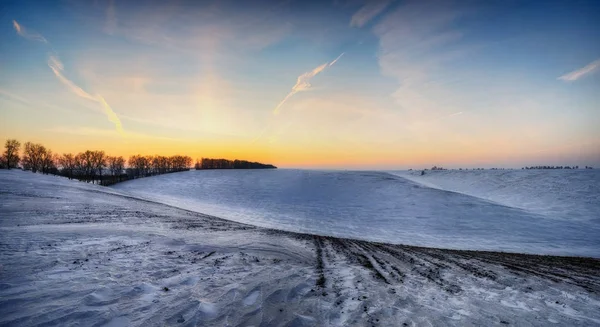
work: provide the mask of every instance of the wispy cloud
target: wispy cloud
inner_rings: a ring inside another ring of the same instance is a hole
[[[110,35],[114,34],[117,29],[117,23],[116,12],[114,2],[114,0],[109,0],[108,6],[106,10],[106,15],[105,32]]]
[[[385,75],[395,78],[399,85],[392,96],[399,106],[406,121],[427,120],[441,115],[445,112],[457,112],[463,109],[452,105],[453,92],[443,84],[431,83],[433,79],[445,80],[457,77],[447,72],[445,68],[451,61],[465,53],[465,47],[459,42],[462,37],[462,33],[454,28],[454,23],[466,14],[460,8],[442,1],[438,3],[414,0],[406,2],[387,15],[374,28],[375,35],[379,37],[380,46],[378,55],[381,72]]]
[[[572,82],[577,80],[587,75],[597,72],[600,67],[600,59],[598,59],[581,68],[566,74],[559,77],[558,76],[558,80],[562,80],[566,82]]]
[[[84,90],[66,77],[63,75],[64,65],[57,56],[50,55],[47,63],[49,67],[53,72],[56,77],[74,93],[80,97],[100,104],[109,121],[114,124],[117,132],[124,136],[124,133],[121,121],[116,114],[101,95],[92,95]],[[47,40],[41,35],[33,33],[27,33],[24,27],[15,20],[13,20],[13,25],[18,34],[25,38],[44,42],[44,43],[48,44]]]
[[[281,1],[275,5],[266,0],[267,6],[248,6],[241,10],[225,1],[196,1],[192,6],[178,1],[159,1],[146,6],[121,6],[114,0],[106,0],[107,5],[103,7],[103,12],[99,16],[97,6],[85,1],[77,2],[74,10],[78,15],[92,22],[109,35],[117,35],[139,43],[182,53],[186,55],[192,55],[198,60],[222,60],[226,58],[236,58],[239,51],[260,50],[283,39],[294,26],[285,15],[289,1]]]
[[[287,101],[295,94],[302,91],[305,91],[311,88],[310,80],[315,76],[320,73],[328,67],[330,67],[338,61],[345,53],[341,53],[337,58],[332,61],[328,63],[323,64],[315,68],[311,71],[303,74],[298,77],[296,83],[292,89],[280,103],[276,107],[273,112],[274,114],[278,114],[281,107]]]
[[[12,99],[27,105],[31,105],[30,101],[23,97],[13,93],[0,89],[0,96]]]
[[[109,121],[113,123],[117,131],[123,135],[124,135],[121,121],[116,114],[101,95],[92,95],[85,91],[63,75],[64,66],[58,58],[54,56],[50,56],[48,61],[48,65],[58,79],[65,85],[74,93],[79,96],[85,99],[93,101],[99,103],[102,107]]]
[[[54,56],[50,56],[48,63],[49,68],[53,71],[54,75],[74,93],[79,96],[86,99],[93,101],[98,101],[97,98],[91,95],[75,84],[70,80],[66,78],[63,74],[64,65],[62,63],[58,58]]]
[[[152,135],[141,133],[127,131],[127,132],[120,133],[112,129],[101,129],[89,127],[75,127],[75,128],[68,126],[55,126],[55,127],[44,129],[45,132],[57,133],[74,135],[83,136],[99,136],[109,138],[120,138],[124,135],[129,138],[140,139],[150,139],[167,141],[180,142],[187,142],[184,139],[167,137]]]
[[[17,33],[18,34],[23,37],[32,40],[39,41],[44,43],[48,43],[48,41],[41,35],[37,33],[33,32],[29,32],[20,24],[15,20],[13,20],[13,26]]]
[[[394,0],[367,0],[367,3],[353,15],[351,19],[350,26],[355,27],[361,27],[363,26],[382,12]]]

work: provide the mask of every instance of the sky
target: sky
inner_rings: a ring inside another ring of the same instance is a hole
[[[600,165],[600,1],[365,1],[353,0],[293,1],[132,1],[110,0],[82,1],[0,1],[0,142],[10,138],[41,143],[58,153],[101,149],[112,155],[151,154],[185,154],[194,158],[215,157],[260,161],[286,168],[397,169],[433,167],[520,167],[526,165]]]

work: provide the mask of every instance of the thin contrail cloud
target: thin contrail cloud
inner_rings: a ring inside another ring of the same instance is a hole
[[[328,65],[329,67],[336,63],[345,53],[342,53]]]
[[[64,66],[57,57],[50,56],[48,63],[49,68],[53,71],[54,75],[75,94],[83,98],[93,101],[98,101],[97,98],[91,95],[75,84],[70,80],[66,78],[63,74]]]
[[[64,66],[57,56],[50,55],[47,64],[59,81],[68,87],[70,91],[80,97],[98,103],[107,117],[109,121],[115,125],[115,129],[122,135],[124,135],[124,131],[120,120],[116,113],[112,109],[100,94],[93,95],[87,92],[70,80],[64,75]],[[40,41],[48,44],[47,40],[42,36],[38,34],[27,33],[24,27],[15,20],[13,20],[13,26],[18,34],[23,37],[29,39]]]
[[[116,129],[119,133],[123,135],[124,131],[122,127],[122,123],[116,114],[101,95],[92,95],[85,91],[63,75],[64,66],[57,57],[51,55],[48,61],[48,65],[51,69],[57,78],[65,85],[74,93],[80,97],[99,103],[102,107],[109,121],[113,123]]]
[[[97,95],[97,99],[102,106],[110,122],[114,123],[116,130],[122,135],[124,135],[124,131],[122,127],[122,124],[119,118],[116,114],[101,95]]]
[[[273,111],[273,114],[278,114],[283,104],[285,103],[295,94],[302,91],[305,91],[311,88],[310,80],[315,76],[320,73],[328,67],[329,67],[336,63],[345,53],[341,53],[337,58],[332,61],[328,63],[323,64],[315,68],[311,71],[303,74],[298,77],[296,84],[292,88],[292,89],[276,107]]]
[[[585,76],[593,73],[599,70],[600,68],[600,59],[598,59],[581,68],[574,71],[558,77],[559,80],[562,80],[566,82],[572,82],[577,80]]]
[[[29,105],[31,102],[25,98],[13,93],[0,89],[0,96],[5,96],[5,97],[13,99],[25,104]]]
[[[37,33],[33,32],[27,32],[27,30],[15,20],[13,20],[13,26],[17,33],[19,35],[23,37],[28,39],[42,42],[47,44],[48,42],[43,36]]]
[[[280,112],[280,108],[295,94],[302,91],[305,91],[311,88],[310,80],[315,76],[320,73],[327,68],[335,64],[345,53],[341,53],[339,56],[329,63],[325,63],[313,69],[312,71],[304,73],[297,78],[297,82],[292,88],[292,89],[276,107],[273,111],[273,114],[276,115]],[[263,128],[257,136],[252,140],[250,144],[253,144],[261,138],[271,126],[273,122],[271,121],[267,126]]]

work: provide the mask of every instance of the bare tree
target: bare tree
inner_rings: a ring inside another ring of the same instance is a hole
[[[95,174],[93,152],[89,150],[79,153],[76,157],[76,165],[79,172],[87,182],[94,181]]]
[[[107,156],[106,160],[110,171],[112,176],[117,176],[119,181],[121,180],[121,176],[125,165],[125,159],[121,156]]]
[[[44,175],[45,174],[55,173],[57,172],[56,165],[56,160],[57,158],[50,149],[43,148],[45,150],[40,153],[41,159],[41,167],[40,169]]]
[[[43,145],[39,144],[35,144],[30,142],[26,142],[25,144],[23,157],[22,159],[23,169],[30,170],[35,173],[35,172],[42,171],[44,158],[47,151]]]
[[[139,155],[132,155],[128,160],[128,166],[129,166],[132,173],[133,178],[135,178],[139,176],[140,172],[139,170],[140,170],[138,162],[139,160]]]
[[[15,168],[18,166],[19,160],[20,142],[15,139],[8,139],[5,144],[5,151],[3,157],[7,169]]]
[[[85,166],[85,161],[83,153],[78,153],[74,158],[75,170],[75,174],[80,181],[85,178],[86,173]]]
[[[144,177],[146,174],[146,170],[148,166],[147,163],[147,159],[145,156],[139,155],[133,155],[129,158],[128,163],[130,167],[133,171],[133,174],[134,178],[140,177]]]
[[[109,171],[111,176],[115,176],[116,174],[114,167],[116,160],[117,157],[108,155],[106,158],[107,167]]]
[[[69,179],[72,179],[73,177],[74,172],[76,168],[76,163],[75,156],[70,153],[66,153],[64,154],[58,158],[58,162],[62,169],[63,174],[66,174]]]
[[[92,164],[95,176],[96,171],[100,179],[100,183],[102,183],[102,176],[103,170],[106,166],[106,156],[104,151],[92,151]]]
[[[125,159],[121,156],[107,156],[103,150],[92,151],[88,150],[74,155],[70,153],[59,155],[55,154],[49,149],[40,144],[30,142],[26,142],[21,160],[23,169],[46,174],[58,174],[60,169],[60,174],[71,179],[75,178],[81,181],[91,182],[105,185],[122,181],[123,171],[129,176],[125,179],[143,177],[187,170],[192,166],[193,162],[189,156],[175,155],[170,157],[157,155],[133,155],[129,158],[127,168]],[[0,158],[0,167],[4,167],[6,163],[11,162],[11,167],[15,167],[19,159],[18,154],[20,143],[15,140],[8,140],[6,144],[7,151]],[[103,175],[108,167],[111,177],[105,179]],[[11,158],[4,161],[3,158]]]

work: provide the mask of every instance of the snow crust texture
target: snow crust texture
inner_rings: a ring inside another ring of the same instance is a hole
[[[0,326],[471,326],[591,326],[600,324],[600,263],[598,259],[452,250],[406,246],[288,232],[242,224],[138,198],[124,192],[59,178],[18,171],[0,171]]]

